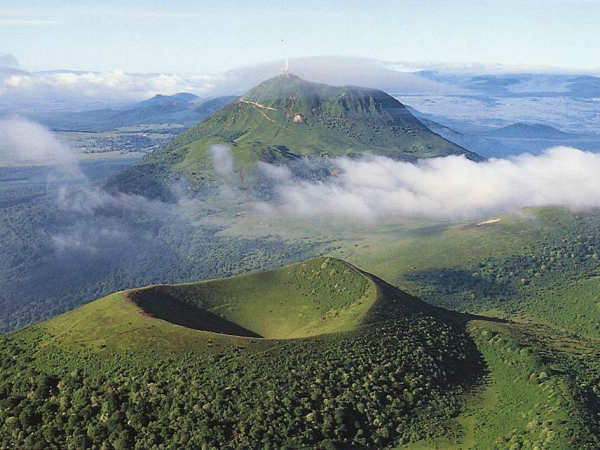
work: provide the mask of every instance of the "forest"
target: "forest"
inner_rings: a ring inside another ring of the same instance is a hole
[[[457,395],[479,374],[465,368],[483,367],[474,346],[460,326],[442,323],[429,315],[414,320],[402,317],[363,327],[358,333],[337,333],[314,339],[287,340],[262,352],[249,351],[241,343],[233,351],[202,354],[193,351],[158,354],[144,351],[103,354],[87,349],[69,351],[56,347],[39,348],[45,332],[36,326],[0,340],[1,369],[4,375],[0,387],[0,444],[5,447],[50,448],[108,448],[161,448],[179,445],[191,448],[235,448],[260,446],[266,448],[323,448],[382,447],[392,443],[408,443],[438,435],[445,419],[456,415],[459,409]]]

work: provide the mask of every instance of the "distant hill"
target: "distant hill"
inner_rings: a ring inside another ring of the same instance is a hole
[[[480,155],[485,158],[502,157],[517,153],[521,153],[519,150],[509,147],[504,144],[490,138],[486,136],[473,133],[464,132],[460,132],[439,123],[433,120],[424,118],[419,119],[433,131],[437,133],[444,138]]]
[[[443,117],[439,118],[426,114],[414,109],[409,108],[413,114],[431,130],[448,140],[485,158],[504,158],[525,153],[537,155],[554,146],[569,146],[582,150],[596,152],[600,151],[600,142],[597,136],[592,134],[565,132],[548,125],[538,124],[516,123],[500,128],[481,127],[472,129],[458,131],[455,123]],[[451,122],[449,126],[439,122]]]
[[[572,134],[563,132],[549,125],[521,123],[516,123],[508,126],[496,129],[485,134],[494,137],[510,138],[521,139],[565,139],[574,137]]]
[[[308,156],[330,157],[368,154],[383,155],[399,160],[412,161],[423,158],[463,154],[474,160],[481,160],[479,156],[435,134],[416,118],[397,100],[380,90],[356,87],[337,87],[305,81],[294,75],[283,75],[268,80],[249,91],[236,101],[228,105],[113,179],[110,184],[113,188],[158,197],[164,196],[169,180],[184,178],[192,190],[204,189],[216,180],[208,148],[218,143],[231,149],[236,169],[241,167],[251,172],[256,162],[287,163]]]
[[[591,99],[600,96],[600,78],[592,75],[579,75],[555,73],[528,73],[523,71],[480,75],[467,71],[442,71],[429,70],[416,72],[417,75],[429,80],[488,96],[521,98],[530,97],[550,97]]]
[[[237,97],[231,96],[219,97],[203,100],[193,94],[181,93],[170,96],[159,95],[121,110],[115,110],[109,109],[88,111],[45,114],[32,117],[37,121],[55,130],[90,131],[99,132],[113,130],[121,127],[151,124],[167,124],[182,125],[186,128],[196,124],[235,99]]]
[[[178,104],[195,103],[200,102],[201,98],[194,94],[188,93],[180,93],[169,96],[159,94],[147,100],[134,104],[133,107],[127,109],[141,108],[156,105],[160,105],[177,103]]]

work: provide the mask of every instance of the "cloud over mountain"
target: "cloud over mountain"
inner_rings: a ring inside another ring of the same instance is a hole
[[[0,100],[6,110],[10,105],[12,111],[25,111],[41,107],[47,110],[68,109],[72,110],[91,109],[123,105],[149,98],[157,94],[170,95],[180,92],[190,92],[202,97],[221,95],[240,94],[257,84],[281,73],[284,61],[274,61],[241,68],[220,74],[193,73],[189,74],[130,74],[118,69],[104,72],[83,72],[65,71],[33,72],[17,71],[16,57],[0,53],[0,66],[10,66],[10,71],[0,71]],[[295,58],[290,61],[290,68],[293,73],[307,80],[335,85],[355,85],[380,89],[389,92],[419,94],[456,94],[462,92],[458,88],[414,75],[390,69],[383,62],[364,58],[329,56]]]
[[[372,222],[384,219],[413,218],[429,218],[445,220],[463,220],[483,218],[532,206],[562,205],[574,208],[600,207],[600,155],[565,147],[554,147],[538,156],[526,154],[507,159],[493,159],[483,162],[471,161],[462,156],[452,156],[423,160],[416,163],[401,162],[379,156],[363,159],[340,158],[334,161],[340,170],[339,175],[322,182],[299,181],[282,171],[263,171],[279,183],[274,208],[278,211],[301,217],[327,217]]]
[[[291,72],[306,80],[338,86],[343,85],[360,86],[380,89],[387,92],[413,94],[457,94],[463,91],[452,86],[425,79],[413,74],[395,70],[389,67],[385,62],[367,58],[336,56],[321,56],[317,57],[303,57],[290,59],[289,66]],[[230,91],[237,89],[240,93],[261,82],[266,79],[280,74],[284,66],[284,61],[278,60],[237,69],[227,72],[222,83],[217,88],[221,90]]]

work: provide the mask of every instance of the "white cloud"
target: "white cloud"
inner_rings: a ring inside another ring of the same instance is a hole
[[[61,252],[74,251],[95,254],[110,252],[118,252],[129,247],[139,249],[144,245],[152,245],[154,234],[152,220],[163,223],[175,221],[180,215],[174,206],[151,200],[142,196],[119,193],[111,194],[84,181],[75,191],[66,185],[59,189],[56,201],[56,214],[64,220],[62,227],[50,236],[55,249]],[[149,225],[138,222],[139,218],[150,219]]]
[[[290,72],[306,80],[334,85],[353,85],[381,89],[385,91],[410,94],[458,94],[466,91],[456,87],[439,83],[432,80],[428,80],[412,74],[403,72],[387,67],[387,63],[377,60],[366,58],[338,56],[322,56],[318,57],[302,57],[290,59],[289,64]],[[280,60],[240,68],[226,72],[224,81],[218,87],[219,91],[229,93],[241,93],[269,78],[279,75],[284,67],[284,61]]]
[[[0,164],[33,164],[40,165],[57,164],[61,166],[63,172],[67,172],[75,176],[80,173],[75,161],[75,157],[73,151],[53,134],[42,126],[36,123],[16,117],[0,120]]]
[[[73,109],[86,108],[86,105],[92,104],[96,107],[121,105],[150,98],[157,94],[170,95],[181,92],[191,92],[201,96],[211,92],[221,77],[217,76],[195,74],[189,75],[167,74],[153,74],[149,75],[129,74],[118,69],[107,72],[50,72],[14,74],[0,80],[0,100],[12,101],[18,105],[30,105],[41,104],[49,108],[54,101],[62,104],[67,100]]]
[[[43,73],[23,75],[14,75],[4,80],[4,86],[8,88],[23,89],[40,87],[45,88],[53,88],[65,90],[71,90],[91,96],[101,96],[115,94],[125,95],[126,97],[144,99],[150,96],[160,93],[168,95],[184,91],[207,91],[214,87],[211,76],[193,75],[188,77],[172,74],[159,74],[146,76],[126,74],[121,70],[117,69],[112,71],[99,73],[92,72],[84,73],[63,72],[53,73]]]
[[[478,163],[459,156],[422,160],[417,163],[398,162],[384,157],[373,157],[361,160],[341,158],[334,162],[341,170],[339,175],[324,182],[297,181],[289,176],[280,181],[277,191],[276,208],[289,214],[306,217],[319,216],[373,222],[382,219],[407,218],[429,218],[449,220],[464,220],[482,218],[531,206],[563,205],[575,208],[600,207],[600,155],[564,147],[555,147],[538,156],[526,154],[508,159],[495,159]]]
[[[269,78],[281,74],[282,60],[231,70],[223,74],[130,74],[118,69],[104,72],[79,72],[65,71],[29,73],[10,71],[0,75],[0,108],[16,111],[41,110],[69,110],[94,109],[124,105],[147,99],[157,94],[170,95],[180,92],[188,92],[203,96],[240,94]],[[330,56],[298,58],[290,59],[290,67],[293,73],[307,80],[337,85],[357,85],[382,89],[391,92],[417,93],[455,94],[463,91],[457,88],[387,68],[382,62],[368,59]],[[0,54],[0,66],[4,60],[14,63],[16,59],[10,59]]]
[[[222,175],[226,175],[232,173],[233,169],[233,156],[232,152],[230,148],[224,145],[213,145],[208,148],[208,151],[212,159],[214,167],[216,173]]]
[[[506,74],[596,74],[600,73],[599,69],[578,69],[539,65],[490,63],[470,62],[452,62],[430,61],[390,61],[385,63],[385,66],[396,71],[404,72],[431,71],[438,71],[446,73],[461,74],[495,74],[497,75]]]
[[[39,124],[18,118],[0,120],[0,163],[48,165],[47,171],[49,184],[48,201],[53,202],[52,215],[61,225],[48,235],[53,248],[61,253],[73,251],[97,255],[113,255],[133,249],[139,250],[144,246],[155,245],[156,223],[174,224],[184,216],[177,206],[167,204],[140,196],[120,193],[111,194],[92,184],[82,172],[74,152],[51,133]]]
[[[16,69],[16,59],[11,55],[0,53],[0,66],[9,66],[0,68],[0,111],[34,112],[72,110],[88,110],[122,106],[147,99],[157,94],[170,95],[180,92],[190,92],[202,97],[224,95],[241,94],[267,79],[280,74],[284,61],[274,61],[241,68],[220,74],[168,74],[131,74],[118,69],[104,72],[82,72],[62,71],[27,73]],[[424,62],[381,61],[364,58],[333,56],[295,58],[290,60],[290,71],[306,80],[336,85],[354,85],[375,88],[401,95],[432,96],[456,95],[474,92],[456,85],[456,79],[438,80],[427,79],[409,72],[422,69],[437,70],[456,76],[475,73],[509,73],[513,72],[550,73],[563,73],[558,69],[515,65]]]
[[[269,178],[278,181],[285,181],[291,179],[292,173],[290,169],[286,166],[282,165],[276,165],[270,164],[260,161],[258,164],[259,170]]]

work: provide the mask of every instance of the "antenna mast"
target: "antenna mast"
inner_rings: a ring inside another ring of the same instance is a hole
[[[287,55],[286,57],[285,64],[285,68],[282,75],[287,77],[288,75],[289,77],[289,63]]]

